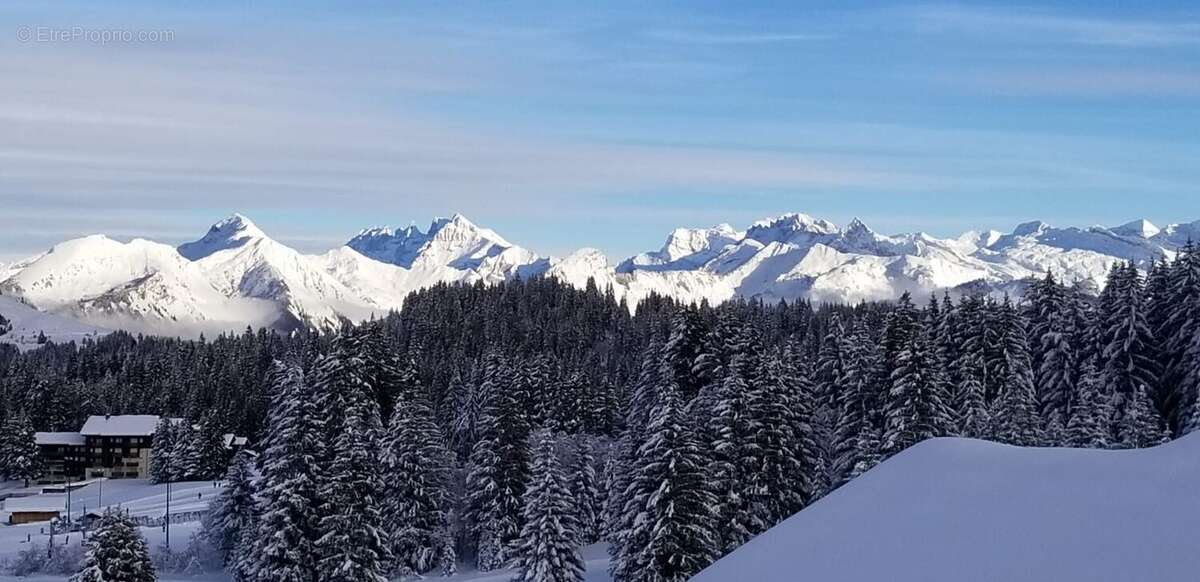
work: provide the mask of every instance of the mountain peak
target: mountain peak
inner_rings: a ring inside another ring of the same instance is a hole
[[[798,235],[832,235],[840,232],[835,224],[823,219],[817,219],[804,213],[788,213],[776,217],[755,222],[747,232],[746,237],[764,244],[772,242],[786,242]]]
[[[1022,236],[1037,235],[1041,234],[1050,228],[1050,225],[1040,220],[1036,220],[1020,224],[1014,229],[1012,234],[1016,236]]]
[[[1143,218],[1135,220],[1111,229],[1116,234],[1146,238],[1151,238],[1159,233],[1160,229],[1149,221]]]
[[[247,217],[239,213],[235,213],[213,224],[205,235],[199,240],[181,245],[177,248],[179,254],[192,261],[201,259],[219,251],[239,247],[252,240],[268,238],[264,232]]]

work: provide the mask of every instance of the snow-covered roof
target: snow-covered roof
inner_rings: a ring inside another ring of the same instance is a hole
[[[234,433],[227,433],[223,435],[224,439],[225,448],[239,447],[243,447],[248,443],[248,438],[235,435]]]
[[[18,498],[10,498],[4,501],[4,510],[10,512],[52,512],[65,510],[66,502],[66,495],[45,494],[28,497]]]
[[[85,439],[82,433],[76,432],[35,432],[35,444],[44,446],[53,445],[81,446],[85,445]]]
[[[156,415],[119,415],[107,416],[95,415],[89,417],[80,432],[83,436],[148,436],[153,435],[160,417]]]

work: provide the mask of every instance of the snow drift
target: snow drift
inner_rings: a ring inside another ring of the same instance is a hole
[[[694,582],[789,582],[797,580],[843,581],[946,582],[1104,582],[1195,580],[1200,572],[1200,559],[1194,533],[1200,521],[1200,432],[1154,448],[1119,451],[1015,447],[967,439],[942,438],[923,442],[896,456],[726,556],[693,578]]]

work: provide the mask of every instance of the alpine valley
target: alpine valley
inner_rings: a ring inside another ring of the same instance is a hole
[[[201,239],[177,247],[142,239],[120,242],[99,234],[66,241],[41,254],[0,267],[0,308],[42,311],[67,335],[79,333],[61,322],[75,320],[82,329],[102,328],[187,336],[263,325],[283,330],[303,325],[325,326],[344,318],[357,321],[398,309],[409,292],[440,283],[459,282],[493,284],[518,277],[553,276],[581,289],[592,279],[600,290],[608,289],[632,306],[653,292],[685,301],[719,303],[739,296],[771,302],[786,299],[851,302],[893,298],[903,292],[1021,291],[1023,282],[1050,271],[1062,280],[1097,290],[1114,261],[1132,261],[1143,268],[1155,260],[1172,258],[1179,247],[1200,236],[1200,221],[1158,228],[1143,219],[1116,227],[1056,228],[1042,222],[1021,223],[1011,233],[970,231],[956,238],[940,239],[921,233],[882,236],[857,219],[844,227],[797,212],[756,222],[744,231],[725,224],[702,229],[680,228],[670,233],[662,247],[611,265],[601,250],[585,248],[562,258],[546,257],[516,245],[460,215],[436,219],[427,230],[374,228],[362,231],[343,246],[319,255],[305,255],[272,239],[246,217],[236,214],[215,224]]]

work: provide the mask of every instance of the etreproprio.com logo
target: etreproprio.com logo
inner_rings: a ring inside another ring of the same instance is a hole
[[[175,31],[171,29],[142,29],[96,28],[81,26],[62,27],[40,26],[19,26],[16,31],[16,39],[23,43],[63,43],[82,42],[95,44],[172,42],[175,38]]]

